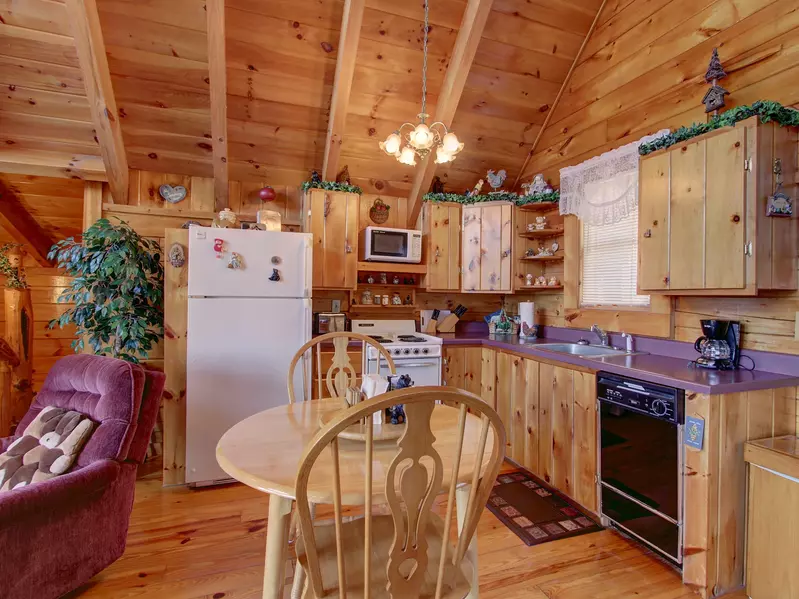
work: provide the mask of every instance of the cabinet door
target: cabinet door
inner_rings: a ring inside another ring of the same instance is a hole
[[[481,247],[481,208],[477,206],[465,206],[462,211],[462,258],[461,262],[463,271],[462,278],[462,291],[479,291],[481,287],[481,262],[482,258]]]
[[[443,204],[428,202],[426,207],[428,211],[425,227],[428,233],[428,260],[427,289],[433,291],[445,291],[460,290],[461,227],[461,209],[459,205]]]
[[[638,270],[638,285],[641,290],[664,290],[669,288],[669,193],[670,151],[656,156],[641,159],[640,168]]]
[[[481,261],[480,290],[485,291],[512,291],[511,269],[512,215],[512,206],[508,204],[495,205],[482,207],[481,230]]]
[[[706,147],[705,140],[693,143],[688,143],[670,152],[671,158],[670,244],[669,259],[669,281],[671,289],[704,289],[704,266],[705,234],[704,215],[705,153]]]
[[[496,386],[495,393],[496,401],[496,410],[505,428],[506,434],[506,457],[512,458],[513,436],[512,399],[513,387],[512,374],[514,357],[511,354],[503,352],[496,352]]]
[[[482,398],[487,404],[496,409],[496,351],[492,349],[481,348],[481,390],[480,394]]]
[[[312,189],[310,205],[310,227],[314,242],[313,263],[313,280],[315,288],[354,289],[357,281],[357,230],[358,198],[357,194],[348,194]]]
[[[574,437],[573,422],[574,389],[573,384],[573,370],[542,363],[538,366],[540,370],[539,417],[539,469],[544,480],[568,495],[573,495],[572,472],[573,465],[572,446]]]
[[[479,396],[481,395],[482,385],[482,348],[478,347],[468,347],[464,349],[464,364],[463,387],[465,390]]]
[[[598,470],[597,447],[597,408],[596,375],[588,373],[573,371],[574,400],[573,417],[574,442],[573,447],[573,498],[583,506],[595,513],[598,513],[598,494],[596,474]]]
[[[530,403],[535,406],[534,422],[530,424],[537,430],[538,412],[538,376],[537,363],[505,352],[496,352],[496,409],[506,429],[506,457],[518,464],[529,468],[535,473],[534,469],[527,465],[528,450],[528,412]]]
[[[536,475],[540,476],[539,457],[540,431],[539,424],[539,396],[540,392],[539,377],[539,362],[529,359],[524,359],[526,390],[524,400],[525,435],[523,465]],[[520,407],[519,402],[515,402],[516,409]]]
[[[706,188],[705,211],[705,289],[741,289],[746,286],[745,275],[745,175],[744,163],[746,136],[744,127],[737,127],[729,131],[710,137],[706,141]]]

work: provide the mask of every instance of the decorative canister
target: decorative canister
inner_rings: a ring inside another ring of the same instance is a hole
[[[381,303],[382,296],[379,294],[374,294],[373,299],[373,303],[376,305],[380,305]]]
[[[390,301],[390,299],[389,295],[386,294],[382,296],[382,305],[384,306],[388,306]]]
[[[361,298],[361,304],[364,305],[371,305],[373,302],[372,294],[370,290],[369,289],[365,289],[362,293]]]
[[[392,305],[396,305],[397,306],[402,305],[402,299],[399,293],[398,292],[394,292],[392,298]]]

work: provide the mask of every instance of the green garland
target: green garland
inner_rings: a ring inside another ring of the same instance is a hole
[[[733,126],[738,122],[758,115],[763,123],[774,121],[781,126],[799,126],[799,111],[785,107],[774,101],[757,101],[751,105],[738,106],[713,117],[706,123],[694,123],[688,127],[682,127],[649,143],[641,144],[639,151],[639,155],[646,155],[659,150],[667,148],[695,137],[723,127]]]
[[[12,267],[7,254],[9,250],[15,247],[18,247],[22,244],[8,243],[0,247],[0,274],[6,275],[6,287],[12,289],[26,289],[28,286],[23,268]]]
[[[509,192],[502,192],[494,194],[485,194],[470,196],[453,193],[427,193],[423,198],[424,201],[435,202],[452,202],[466,205],[492,201],[506,201],[511,202],[519,206],[535,203],[559,203],[560,195],[559,191],[554,191],[550,193],[545,193],[528,196]]]
[[[357,186],[345,183],[341,183],[333,181],[321,181],[317,183],[312,181],[306,181],[301,184],[302,191],[307,191],[312,188],[317,189],[322,189],[328,191],[335,191],[340,192],[353,193],[361,195],[363,193],[361,188]]]

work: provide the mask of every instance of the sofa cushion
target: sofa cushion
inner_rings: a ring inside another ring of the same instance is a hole
[[[26,428],[23,434],[0,455],[0,492],[13,490],[35,483],[51,479],[66,473],[71,467],[94,428],[94,424],[88,417],[74,411],[48,406],[42,410]]]
[[[99,459],[125,460],[135,433],[140,409],[145,375],[141,367],[118,359],[86,354],[79,354],[63,357],[50,370],[43,386],[17,429],[23,431],[45,407],[50,406],[76,411],[87,416],[97,423],[97,427],[76,461],[76,467],[81,468]]]

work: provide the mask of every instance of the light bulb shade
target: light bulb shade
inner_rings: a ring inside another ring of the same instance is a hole
[[[414,151],[411,147],[405,146],[402,150],[399,157],[397,159],[400,163],[412,166],[416,166],[416,155]]]
[[[456,154],[462,150],[464,146],[464,144],[460,142],[454,132],[450,132],[445,134],[442,141],[443,147],[445,151],[453,155]]]
[[[401,143],[401,138],[396,132],[389,135],[384,142],[379,143],[380,148],[389,155],[395,155],[399,150]]]
[[[410,135],[410,141],[416,148],[423,149],[428,149],[433,145],[435,137],[427,125],[423,123],[419,123]]]
[[[436,150],[436,156],[435,161],[437,164],[441,164],[453,161],[454,159],[454,155],[446,150],[443,146],[439,146]]]

